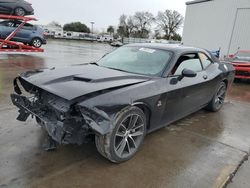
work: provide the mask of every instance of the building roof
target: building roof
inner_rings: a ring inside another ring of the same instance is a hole
[[[214,1],[212,0],[192,0],[194,1],[190,1],[186,2],[186,5],[190,5],[195,4],[202,3],[210,1]]]

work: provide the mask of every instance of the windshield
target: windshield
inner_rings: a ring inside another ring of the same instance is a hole
[[[132,73],[147,75],[156,75],[162,72],[164,68],[169,61],[171,57],[171,52],[160,50],[148,48],[140,47],[121,47],[107,55],[98,61],[97,64],[100,66]]]
[[[237,52],[236,56],[235,54],[235,59],[245,61],[250,61],[250,51],[240,51],[238,52]]]

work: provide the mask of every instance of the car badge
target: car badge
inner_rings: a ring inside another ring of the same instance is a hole
[[[162,106],[162,101],[160,99],[157,104],[157,108],[158,107]]]

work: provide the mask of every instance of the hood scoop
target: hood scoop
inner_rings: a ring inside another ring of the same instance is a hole
[[[83,77],[81,76],[75,76],[74,75],[73,80],[77,81],[90,82],[92,81],[92,79]]]
[[[88,82],[93,83],[104,82],[117,81],[121,80],[134,79],[140,79],[143,77],[141,76],[135,76],[131,75],[121,76],[112,76],[102,77],[99,75],[95,77],[97,78],[86,78],[86,76],[82,75],[75,75],[73,78],[73,80],[78,81]]]

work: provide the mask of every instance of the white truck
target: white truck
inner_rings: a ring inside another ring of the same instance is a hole
[[[113,42],[114,39],[113,36],[109,35],[101,35],[97,37],[97,41],[100,42]]]

